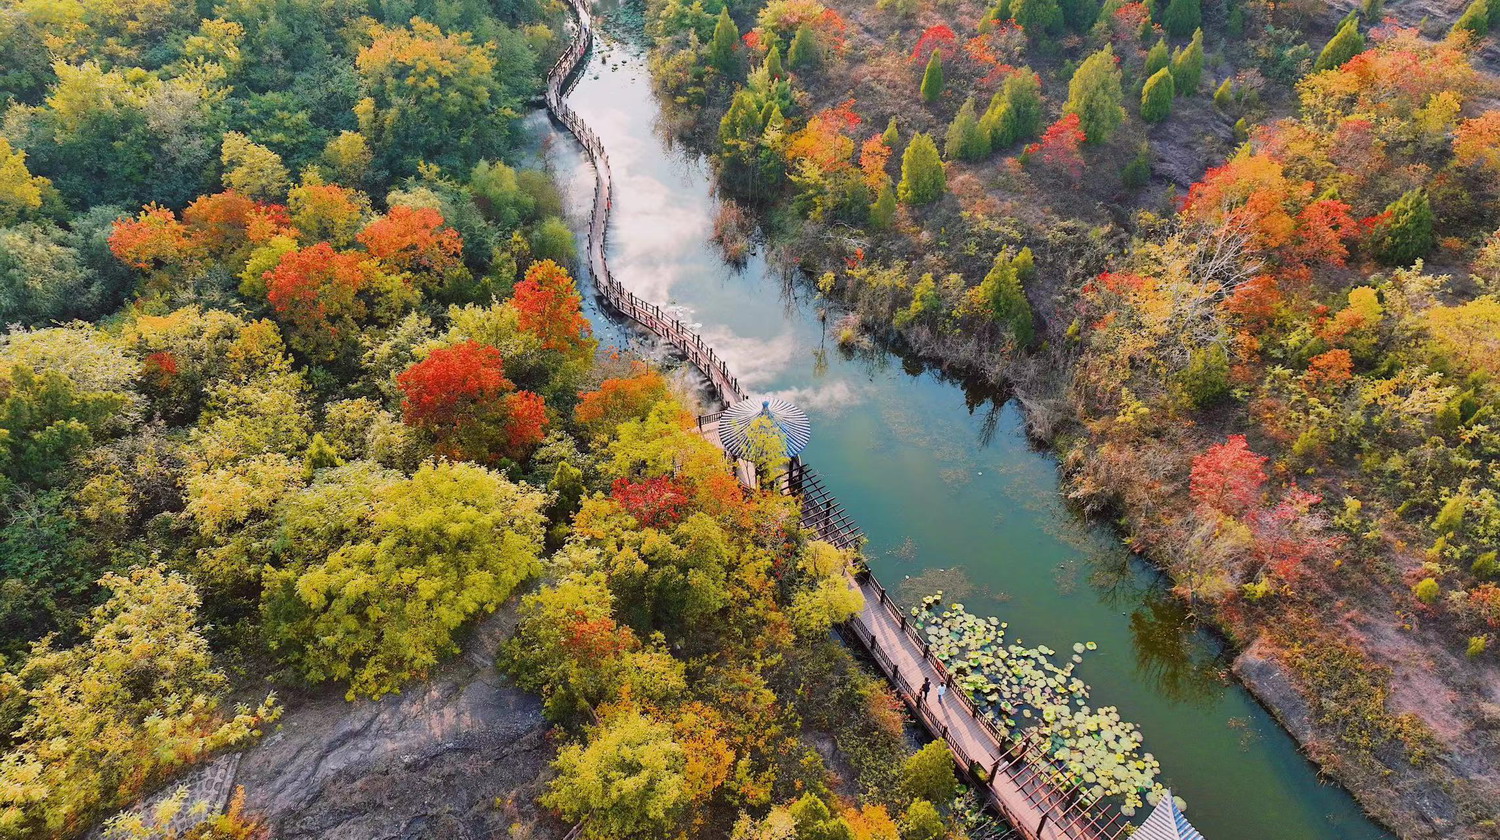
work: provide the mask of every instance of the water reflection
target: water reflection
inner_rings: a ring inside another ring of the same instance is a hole
[[[1130,632],[1137,670],[1160,694],[1176,703],[1188,703],[1207,706],[1217,701],[1225,686],[1225,663],[1205,645],[1197,622],[1183,602],[1169,597],[1154,597],[1130,615]]]

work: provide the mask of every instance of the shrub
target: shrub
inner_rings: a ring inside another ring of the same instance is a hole
[[[1433,604],[1437,599],[1440,593],[1440,587],[1438,583],[1435,579],[1429,577],[1422,580],[1413,587],[1413,595],[1424,604]]]
[[[1227,353],[1221,345],[1215,344],[1195,351],[1190,355],[1188,365],[1178,374],[1177,383],[1193,407],[1202,408],[1220,401],[1230,394],[1229,374],[1230,370]]]
[[[1355,23],[1351,21],[1343,25],[1324,47],[1314,65],[1314,71],[1324,71],[1340,67],[1365,49],[1365,40]]]
[[[1476,578],[1486,579],[1500,576],[1500,561],[1497,561],[1497,551],[1491,550],[1480,555],[1471,566],[1471,572]]]
[[[945,153],[948,160],[961,160],[974,161],[982,159],[990,153],[990,134],[982,128],[976,115],[974,102],[971,98],[966,100],[950,125],[946,138]]]
[[[1226,78],[1216,90],[1213,99],[1215,107],[1222,112],[1227,113],[1234,107],[1234,99],[1233,84],[1231,79]]]
[[[1151,148],[1149,143],[1142,143],[1137,154],[1122,170],[1122,183],[1129,189],[1138,189],[1146,185],[1149,181],[1151,173]]]
[[[1434,224],[1435,220],[1425,189],[1417,188],[1407,192],[1388,206],[1384,214],[1385,220],[1376,233],[1375,248],[1380,259],[1387,264],[1397,266],[1408,266],[1426,255],[1435,244]]]
[[[1476,658],[1484,653],[1487,648],[1487,638],[1483,636],[1474,636],[1469,638],[1466,654],[1469,658]]]
[[[946,802],[954,796],[958,788],[958,782],[954,770],[953,759],[945,740],[939,739],[929,743],[907,759],[903,767],[903,784],[908,794],[918,799]]]

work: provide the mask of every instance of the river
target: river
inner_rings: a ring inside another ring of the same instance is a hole
[[[1016,405],[876,348],[843,352],[833,339],[834,313],[823,323],[815,291],[766,266],[763,248],[739,269],[724,263],[710,241],[716,205],[706,160],[662,138],[643,50],[601,34],[600,43],[569,101],[601,138],[612,162],[616,195],[607,252],[614,275],[642,298],[672,308],[724,356],[748,392],[784,396],[808,410],[815,438],[804,456],[868,534],[870,567],[907,604],[939,588],[981,615],[996,615],[1009,622],[1011,639],[1066,650],[1075,640],[1099,644],[1078,674],[1093,686],[1094,705],[1118,705],[1123,717],[1142,726],[1146,748],[1161,760],[1165,782],[1188,803],[1187,815],[1209,840],[1372,840],[1391,836],[1367,818],[1344,790],[1324,783],[1290,737],[1246,691],[1227,677],[1228,662],[1219,644],[1190,621],[1167,593],[1164,579],[1123,548],[1115,532],[1080,517],[1063,502],[1056,460],[1028,443]],[[532,118],[565,192],[566,204],[582,250],[594,179],[578,145],[540,117]],[[603,344],[640,347],[638,334],[607,317],[588,294],[588,313]]]

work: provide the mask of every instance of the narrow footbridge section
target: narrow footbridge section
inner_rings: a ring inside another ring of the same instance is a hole
[[[946,740],[962,772],[986,801],[1024,840],[1117,840],[1129,831],[1129,822],[1115,807],[1090,800],[1080,782],[1071,778],[1034,736],[1018,737],[1003,733],[975,709],[887,591],[867,569],[850,579],[865,597],[865,609],[844,628],[847,636],[859,642],[928,731]],[[699,335],[659,307],[640,298],[615,279],[606,261],[608,220],[614,194],[609,159],[601,141],[564,100],[585,63],[594,39],[589,0],[567,0],[578,21],[577,36],[548,74],[545,102],[550,114],[579,140],[596,170],[596,190],[588,228],[588,262],[598,294],[606,304],[676,350],[705,375],[725,403],[736,403],[748,397],[723,359]],[[840,548],[857,548],[864,539],[857,525],[808,466],[794,462],[793,468],[772,483],[798,498],[806,526]],[[699,430],[716,442],[717,414],[699,418]],[[940,700],[937,685],[947,685],[946,695]],[[740,470],[742,480],[755,481]]]

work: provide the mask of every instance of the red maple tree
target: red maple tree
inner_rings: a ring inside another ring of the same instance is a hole
[[[611,497],[644,526],[655,528],[676,524],[687,513],[691,499],[687,487],[674,479],[662,477],[633,481],[626,478],[617,479],[611,486]]]
[[[360,253],[337,251],[328,243],[318,243],[313,246],[284,254],[275,267],[264,275],[267,285],[267,297],[279,319],[290,327],[292,344],[305,353],[326,357],[332,356],[339,339],[355,331],[367,311],[359,293],[373,280],[373,273]]]
[[[367,251],[395,270],[415,272],[439,278],[461,264],[462,240],[458,232],[445,226],[441,212],[431,208],[416,208],[398,205],[391,208],[388,214],[371,222],[357,237]]]
[[[519,325],[522,330],[538,337],[546,349],[567,352],[579,349],[591,334],[591,330],[581,311],[581,296],[568,272],[551,259],[532,263],[527,270],[524,279],[515,285],[512,302],[517,312]]]
[[[1262,489],[1267,478],[1264,466],[1268,459],[1250,450],[1244,435],[1230,435],[1224,443],[1213,445],[1192,460],[1190,487],[1191,498],[1198,503],[1230,516],[1241,516],[1258,505]]]
[[[472,341],[435,349],[396,377],[403,396],[403,419],[407,424],[432,432],[439,452],[452,457],[491,462],[503,457],[518,458],[542,440],[547,422],[545,403],[538,394],[517,390],[505,375],[502,357],[496,347]]]
[[[1078,114],[1070,113],[1060,118],[1046,129],[1039,141],[1026,147],[1024,154],[1029,157],[1038,155],[1045,165],[1064,171],[1075,180],[1082,176],[1084,165],[1081,149],[1085,136],[1080,126],[1081,122]]]

